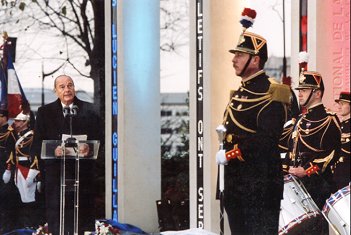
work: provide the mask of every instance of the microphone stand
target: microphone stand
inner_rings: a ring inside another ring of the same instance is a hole
[[[61,161],[61,168],[60,166],[61,172],[61,176],[60,183],[61,187],[60,194],[60,227],[59,231],[60,235],[64,235],[65,233],[65,204],[66,184],[66,144],[65,142],[61,144],[61,145],[63,152],[63,158]],[[70,115],[70,109],[69,107],[65,107],[63,108],[63,112],[64,118],[65,118]]]
[[[61,171],[63,185],[61,181],[62,188],[61,193],[61,199],[62,203],[61,207],[62,213],[60,210],[61,216],[60,222],[62,222],[60,230],[60,234],[64,234],[64,222],[65,200],[65,188],[66,184],[65,173],[66,148],[70,147],[74,149],[75,155],[75,168],[74,191],[74,229],[73,234],[78,235],[78,226],[79,204],[79,158],[78,143],[77,139],[73,137],[73,127],[72,120],[77,114],[78,107],[74,104],[73,106],[65,116],[70,118],[70,137],[65,140],[64,143],[63,159],[61,167],[62,173]]]
[[[74,112],[70,112],[69,116],[70,120],[70,137],[65,140],[65,146],[67,147],[71,147],[76,148],[77,146],[77,142],[76,138],[73,137],[73,133],[72,122],[73,116],[76,116],[76,113]]]

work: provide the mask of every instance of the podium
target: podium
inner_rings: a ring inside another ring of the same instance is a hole
[[[43,140],[41,148],[41,159],[48,161],[53,160],[60,160],[60,231],[59,235],[65,235],[65,199],[67,187],[69,183],[73,182],[74,200],[74,216],[73,220],[74,230],[73,234],[78,235],[79,201],[79,182],[80,166],[79,162],[82,160],[93,160],[97,159],[100,142],[97,140],[80,141],[82,140],[69,139],[64,141],[62,140]],[[74,179],[66,179],[66,160],[74,159]]]

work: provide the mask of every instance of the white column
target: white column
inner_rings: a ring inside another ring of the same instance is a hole
[[[299,1],[292,1],[291,4],[291,46],[291,60],[290,58],[291,67],[292,87],[293,89],[297,87],[299,83],[299,72],[300,74],[299,68],[298,57],[300,50],[299,39],[300,41],[300,16],[299,14],[300,10],[300,6]],[[295,90],[293,91],[297,93]],[[288,24],[287,27],[289,27]]]
[[[111,152],[112,144],[112,133],[111,126],[112,120],[111,115],[112,111],[111,104],[112,104],[111,100],[112,94],[111,90],[112,72],[112,61],[111,57],[112,55],[111,51],[112,47],[111,38],[112,23],[111,18],[112,10],[111,1],[105,0],[105,25],[109,27],[105,27],[105,157],[105,218],[112,218],[112,164],[110,164],[112,160],[112,150]]]
[[[220,212],[219,201],[215,199],[216,192],[217,168],[215,160],[215,155],[219,146],[215,129],[222,121],[224,110],[229,99],[230,90],[237,88],[240,82],[240,78],[235,78],[235,74],[232,65],[232,54],[227,51],[232,48],[237,44],[239,36],[241,32],[241,26],[239,22],[243,6],[242,2],[229,0],[217,1],[203,0],[203,22],[196,22],[195,10],[197,6],[195,1],[190,1],[190,111],[190,219],[190,228],[199,227],[196,219],[199,212],[197,205],[198,198],[196,181],[197,177],[196,170],[196,161],[200,159],[196,155],[196,145],[198,140],[196,131],[197,121],[196,105],[200,96],[196,88],[197,77],[196,58],[196,39],[196,24],[202,24],[203,36],[203,93],[203,145],[204,195],[204,229],[208,231],[219,233],[219,214]],[[230,234],[227,219],[225,214],[225,234]]]
[[[159,16],[160,2],[156,0],[119,0],[118,13],[118,87],[118,144],[119,148],[118,153],[119,157],[118,170],[118,212],[120,222],[132,224],[141,228],[148,233],[158,231],[158,221],[156,203],[161,197],[160,120],[160,58],[159,54],[160,40],[160,31]]]

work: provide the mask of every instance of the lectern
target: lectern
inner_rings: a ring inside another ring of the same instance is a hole
[[[65,199],[67,187],[73,181],[74,199],[74,216],[73,220],[74,228],[74,235],[78,235],[79,201],[79,163],[82,159],[83,161],[88,159],[92,160],[97,158],[99,148],[99,144],[100,144],[98,140],[91,140],[85,141],[70,139],[69,141],[57,140],[43,140],[42,144],[41,155],[41,159],[49,161],[52,160],[60,160],[60,164],[61,168],[60,173],[60,235],[65,235]],[[66,178],[66,159],[73,159],[75,166],[74,179]],[[61,153],[58,156],[57,153]]]

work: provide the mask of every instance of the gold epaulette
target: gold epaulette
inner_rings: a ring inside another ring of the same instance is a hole
[[[331,111],[330,109],[326,109],[326,113],[329,115],[333,116],[337,116],[336,112]]]
[[[236,90],[230,90],[230,98],[231,98]]]
[[[268,93],[272,95],[272,100],[288,104],[290,104],[291,100],[291,91],[289,86],[284,84],[280,84],[276,82],[273,78],[269,78],[270,83],[271,82]]]

